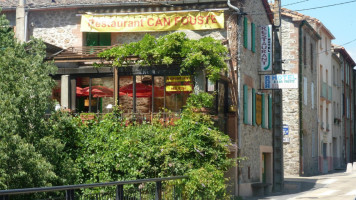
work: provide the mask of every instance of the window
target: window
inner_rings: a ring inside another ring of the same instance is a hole
[[[307,64],[307,55],[306,48],[307,50],[306,43],[306,38],[304,35],[303,46],[303,63],[305,68]]]
[[[113,94],[114,83],[112,77],[76,77],[76,112],[84,112],[105,113],[113,111],[110,110],[115,103],[114,101]]]
[[[313,60],[314,56],[313,53],[314,55],[313,51],[313,44],[310,44],[310,66],[311,72],[313,72],[314,62],[314,58]]]
[[[267,114],[269,114],[268,110],[269,112],[269,95],[264,93],[262,95],[262,128],[268,128],[269,120],[269,115]]]
[[[349,98],[346,98],[346,110],[347,108],[346,112],[347,118],[350,118],[350,103]]]
[[[272,95],[270,95],[272,94],[268,95],[268,128],[271,129],[272,129]]]
[[[307,77],[304,77],[303,84],[304,84],[303,91],[304,100],[304,104],[307,105],[307,100],[308,98],[307,93],[308,95],[307,91],[308,93],[307,81]]]
[[[110,46],[111,44],[111,33],[101,32],[100,33],[96,32],[87,32],[86,35],[86,46]]]
[[[312,103],[311,101],[312,105],[312,109],[314,109],[314,84],[315,83],[311,82],[311,99]]]
[[[315,147],[316,147],[315,130],[314,132],[313,130],[312,135],[312,157],[315,157],[316,155]]]
[[[255,52],[255,48],[256,44],[255,43],[256,27],[254,23],[250,22],[250,20],[246,17],[244,17],[244,47],[252,51],[253,52]]]
[[[342,97],[342,111],[343,109],[342,115],[345,116],[345,95],[343,92]]]
[[[342,64],[340,76],[341,77],[341,81],[344,81],[344,65]]]
[[[163,76],[141,75],[136,75],[132,76],[119,76],[119,105],[121,105],[125,113],[136,113],[145,114],[154,112],[155,113],[160,112],[166,109],[172,112],[180,112],[183,107],[186,103],[186,101],[193,88],[192,82],[190,76]]]
[[[336,76],[337,78],[335,66],[333,64],[333,84],[336,85]]]
[[[255,107],[255,98],[253,98],[254,94],[254,89],[251,89],[246,85],[243,86],[244,94],[243,108],[244,114],[244,123],[247,124],[254,125],[254,122],[253,118],[255,119],[255,116],[253,112],[255,110],[254,105]]]

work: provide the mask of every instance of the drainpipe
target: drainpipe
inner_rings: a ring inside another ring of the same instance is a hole
[[[236,116],[237,142],[238,144],[235,156],[237,159],[240,155],[240,146],[241,148],[240,132],[239,116],[238,114],[240,110],[240,102],[239,104],[240,94],[239,89],[240,83],[240,79],[239,75],[240,75],[239,61],[240,55],[239,56],[240,48],[240,37],[239,30],[237,30],[237,53],[236,58],[237,56],[236,71],[237,80],[236,91],[237,89],[236,94],[237,96],[236,101],[237,107]],[[237,165],[237,167],[235,171],[236,175],[234,176],[237,177],[237,196],[241,195],[240,194],[240,180],[239,165]],[[232,10],[236,11],[237,15],[241,15],[242,14],[239,8],[236,7],[231,4],[230,0],[228,0],[227,3],[227,4]],[[240,23],[240,19],[238,16],[237,21],[237,27],[239,27]],[[234,190],[236,190],[236,186],[235,185]]]
[[[303,169],[303,148],[303,125],[302,118],[303,110],[302,112],[303,106],[302,100],[303,102],[302,94],[303,96],[302,89],[302,85],[303,87],[302,80],[303,82],[302,71],[303,68],[302,63],[302,53],[306,53],[304,52],[302,52],[302,48],[303,40],[302,42],[303,37],[302,32],[302,28],[305,24],[305,21],[302,21],[299,27],[299,68],[298,72],[299,76],[298,85],[299,85],[298,90],[299,96],[298,94],[299,102],[299,175],[302,175]]]
[[[229,7],[230,8],[234,10],[239,14],[241,14],[241,13],[240,9],[235,6],[232,5],[230,1],[231,0],[228,0],[227,3]]]

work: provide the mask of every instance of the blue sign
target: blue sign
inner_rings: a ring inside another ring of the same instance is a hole
[[[287,125],[283,125],[283,135],[289,135],[289,126]]]

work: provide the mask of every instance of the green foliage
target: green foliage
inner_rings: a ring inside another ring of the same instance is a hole
[[[201,92],[197,94],[191,93],[188,99],[187,100],[187,107],[198,108],[212,108],[213,106],[214,95],[212,95],[206,92]]]
[[[66,159],[65,149],[65,145],[60,137],[54,137],[56,129],[50,128],[53,125],[47,124],[44,118],[46,112],[52,105],[50,98],[54,82],[49,75],[54,73],[56,69],[54,65],[43,61],[46,55],[44,44],[40,40],[34,39],[25,43],[21,43],[16,40],[7,20],[4,15],[0,17],[0,114],[0,189],[7,189],[31,187],[36,187],[67,184],[76,178],[68,178],[76,173],[71,166],[75,163],[71,159]]]
[[[112,61],[113,66],[119,67],[137,64],[142,65],[163,65],[161,64],[169,65],[175,63],[179,63],[181,67],[181,73],[194,74],[199,70],[206,69],[208,73],[208,78],[213,81],[217,80],[219,77],[221,72],[227,69],[225,61],[227,57],[227,49],[221,42],[210,37],[205,37],[198,40],[191,40],[186,37],[185,33],[181,32],[176,32],[171,34],[166,35],[156,38],[148,34],[145,35],[141,41],[122,45],[123,46],[118,46],[100,53],[99,56],[109,61]],[[139,60],[129,59],[132,57],[137,57]]]
[[[80,157],[77,160],[78,168],[82,169],[80,179],[82,183],[104,182],[108,181],[142,179],[147,178],[187,175],[190,177],[180,182],[184,189],[184,199],[202,199],[208,197],[208,199],[222,199],[227,198],[224,172],[233,165],[233,160],[228,158],[230,141],[229,137],[215,128],[209,116],[201,113],[194,112],[190,109],[186,109],[174,126],[165,126],[160,123],[158,119],[151,124],[137,124],[125,125],[126,119],[122,118],[119,110],[116,110],[112,113],[106,115],[103,120],[99,121],[93,120],[80,127],[81,131]]]

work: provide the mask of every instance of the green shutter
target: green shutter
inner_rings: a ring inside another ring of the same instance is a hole
[[[255,24],[253,23],[251,23],[251,39],[252,39],[251,43],[252,47],[251,48],[252,52],[255,52]]]
[[[248,21],[247,17],[244,17],[244,47],[247,48],[248,46]]]
[[[99,34],[95,32],[91,33],[93,32],[87,32],[86,35],[86,46],[98,46],[99,36]]]
[[[99,36],[99,46],[111,46],[111,33],[100,33]]]
[[[255,126],[256,124],[256,97],[255,90],[256,89],[252,88],[252,125]]]
[[[266,128],[266,127],[265,120],[266,122],[265,117],[265,95],[266,94],[262,93],[262,128]]]
[[[111,46],[111,33],[99,33],[95,32],[91,33],[92,32],[88,32],[87,34],[86,32],[86,45],[89,46]]]
[[[268,97],[268,119],[269,117],[268,122],[268,128],[271,129],[272,127],[272,98],[270,94]]]
[[[248,124],[248,89],[247,85],[243,85],[243,120],[244,124]]]

